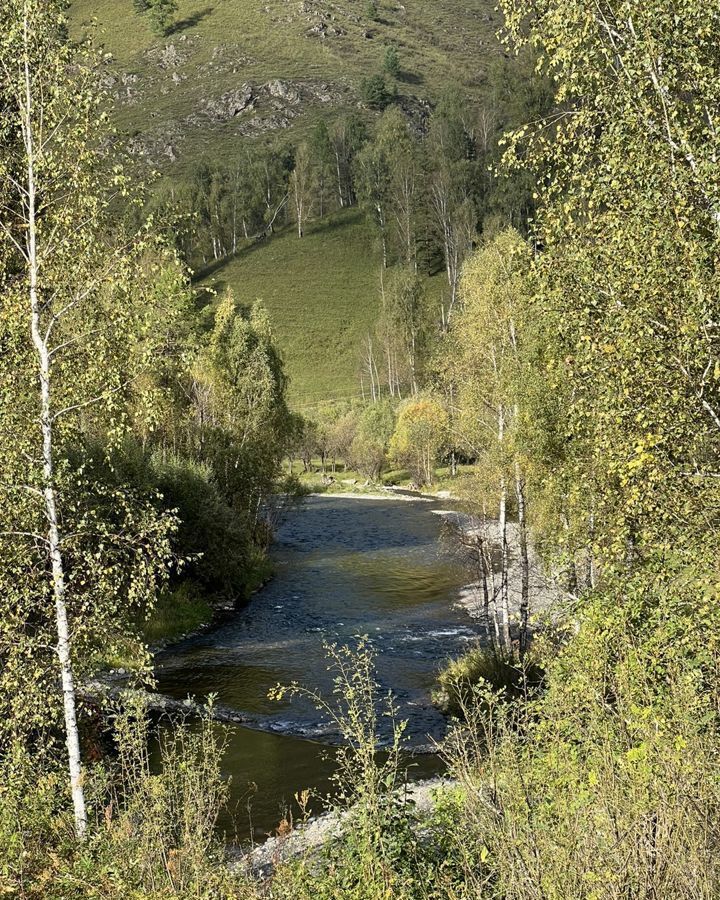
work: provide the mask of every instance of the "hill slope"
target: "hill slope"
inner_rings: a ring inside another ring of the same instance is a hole
[[[347,399],[360,396],[361,348],[379,313],[380,299],[379,280],[381,259],[369,228],[361,211],[354,209],[334,215],[311,227],[301,242],[292,227],[267,242],[255,245],[223,263],[201,281],[203,286],[211,287],[219,293],[229,286],[239,301],[248,305],[259,298],[269,311],[276,339],[283,351],[290,380],[289,396],[294,405],[303,409],[326,399]],[[431,294],[439,291],[442,277],[428,280]]]
[[[257,142],[295,141],[321,117],[328,122],[351,109],[358,110],[362,78],[380,71],[388,44],[398,49],[401,70],[396,79],[398,103],[410,117],[420,122],[448,84],[460,84],[470,98],[481,96],[488,64],[501,50],[494,34],[500,22],[491,0],[380,0],[376,17],[371,17],[367,0],[179,0],[175,22],[166,38],[154,35],[146,17],[136,14],[132,0],[71,0],[71,35],[77,38],[90,27],[107,54],[105,81],[114,102],[112,116],[120,135],[137,159],[151,164],[171,180],[180,180],[197,161],[230,165],[241,158],[242,149]],[[370,230],[358,209],[338,214],[310,228],[302,242],[289,229],[216,265],[199,282],[220,289],[229,284],[241,302],[265,301],[291,379],[290,396],[296,406],[306,406],[325,398],[358,397],[361,347],[378,314],[380,259]],[[428,280],[433,298],[442,291],[442,277]],[[362,109],[368,119],[378,114]]]
[[[107,83],[116,102],[114,118],[136,153],[145,155],[164,171],[178,170],[200,157],[225,162],[234,156],[239,140],[303,131],[321,115],[328,118],[358,104],[358,88],[363,77],[380,70],[387,44],[398,47],[401,69],[397,82],[402,105],[419,111],[449,83],[461,84],[471,95],[480,93],[490,57],[500,52],[495,34],[499,21],[491,0],[410,0],[378,3],[377,19],[369,18],[366,0],[180,0],[174,26],[164,39],[152,34],[147,18],[135,13],[132,0],[72,0],[70,12],[73,36],[78,37],[94,19],[98,25],[94,36],[108,52]]]

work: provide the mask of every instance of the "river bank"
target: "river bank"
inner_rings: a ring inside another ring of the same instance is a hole
[[[470,539],[481,537],[493,548],[494,575],[499,573],[499,551],[501,536],[499,523],[494,520],[483,520],[466,512],[450,509],[434,509],[433,514],[439,516],[450,530],[456,534],[458,546],[466,545]],[[543,616],[549,612],[562,596],[562,591],[553,576],[547,569],[534,547],[530,543],[528,549],[529,571],[529,595],[531,602],[530,617]],[[518,619],[522,593],[522,564],[520,552],[520,531],[517,523],[511,522],[507,526],[507,538],[509,562],[507,575],[508,585],[509,611],[512,619]],[[471,617],[485,624],[486,614],[483,584],[479,581],[469,581],[460,591],[458,599]]]
[[[446,731],[446,719],[430,700],[437,674],[449,658],[459,655],[479,637],[479,627],[456,600],[468,580],[462,567],[441,541],[441,521],[431,513],[438,500],[383,492],[381,496],[309,496],[287,515],[277,529],[277,538],[270,555],[276,573],[271,581],[218,627],[168,647],[156,655],[157,691],[181,706],[189,695],[199,698],[216,693],[216,708],[238,725],[227,749],[226,768],[233,776],[233,801],[256,841],[264,840],[284,815],[284,807],[294,808],[294,795],[309,787],[326,794],[334,768],[332,747],[340,740],[336,730],[306,697],[279,702],[267,698],[274,685],[296,682],[332,699],[334,682],[323,645],[331,643],[353,645],[364,633],[375,656],[380,694],[392,691],[397,701],[399,718],[408,720],[408,768],[414,780],[437,774],[441,766],[430,753]],[[244,812],[251,783],[253,796],[251,818]],[[380,741],[388,739],[386,721],[381,722]],[[237,826],[226,819],[221,826],[229,831]]]
[[[287,833],[270,836],[262,845],[253,848],[248,852],[231,854],[230,869],[251,875],[255,879],[263,881],[271,877],[278,867],[298,858],[316,855],[329,843],[339,839],[353,827],[353,807],[345,810],[327,812],[294,826],[290,825]],[[459,782],[445,777],[435,777],[422,781],[405,785],[396,793],[397,801],[411,806],[419,824],[432,813],[442,792],[457,788]]]

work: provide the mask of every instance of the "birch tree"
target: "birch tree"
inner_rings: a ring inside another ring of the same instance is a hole
[[[509,569],[510,563],[510,518],[513,494],[518,518],[517,526],[521,576],[519,593],[520,645],[521,653],[526,649],[529,614],[529,574],[527,481],[518,433],[523,413],[521,406],[525,397],[525,363],[522,341],[529,301],[527,276],[530,260],[528,249],[517,233],[510,231],[500,235],[467,261],[461,284],[462,306],[456,317],[451,335],[452,373],[458,410],[457,421],[466,449],[481,460],[480,503],[486,506],[491,499],[498,510],[498,542],[501,562],[498,592],[502,644],[505,654],[511,650]]]
[[[302,239],[307,220],[311,214],[313,205],[315,180],[314,176],[312,158],[307,143],[301,143],[296,152],[294,167],[290,176],[290,184],[296,219],[298,237]]]
[[[429,206],[435,232],[442,248],[450,296],[447,310],[443,310],[443,320],[445,324],[451,319],[458,297],[458,290],[462,265],[476,238],[478,215],[477,207],[482,187],[475,156],[477,151],[471,125],[464,120],[465,106],[461,95],[450,90],[442,99],[432,119],[429,140]]]
[[[566,502],[557,505],[556,534],[577,537],[595,557],[586,567],[589,581],[596,582],[604,567],[635,568],[644,560],[645,548],[664,547],[675,555],[681,546],[694,557],[702,551],[715,529],[697,527],[717,503],[717,440],[720,421],[717,260],[720,243],[720,133],[716,119],[720,100],[720,66],[717,51],[720,11],[697,0],[678,5],[666,1],[575,4],[559,0],[525,3],[503,0],[510,33],[519,49],[530,46],[555,89],[555,111],[509,137],[506,164],[546,175],[535,192],[542,209],[537,226],[544,250],[536,265],[537,308],[545,323],[545,379],[566,399],[562,422],[552,440],[565,449],[548,482],[567,483]]]
[[[88,825],[78,720],[77,674],[88,670],[102,634],[108,648],[114,646],[113,625],[122,614],[150,596],[167,560],[169,524],[153,507],[112,480],[102,485],[87,476],[95,464],[89,448],[102,435],[110,446],[122,435],[122,405],[132,389],[134,375],[154,353],[143,332],[140,260],[149,246],[145,238],[130,239],[110,228],[109,206],[127,190],[120,168],[110,166],[102,140],[106,130],[99,109],[91,57],[65,44],[64,4],[45,0],[8,0],[0,18],[1,126],[3,156],[0,162],[2,212],[0,270],[3,301],[0,319],[2,405],[0,419],[2,513],[0,531],[5,566],[1,575],[4,610],[0,627],[1,697],[22,697],[12,716],[3,706],[0,744],[23,732],[36,735],[54,722],[55,700],[60,698],[76,834],[82,838]],[[54,672],[48,649],[55,655]]]

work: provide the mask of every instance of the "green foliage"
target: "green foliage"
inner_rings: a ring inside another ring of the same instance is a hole
[[[381,400],[367,406],[357,421],[352,442],[349,448],[349,457],[353,465],[370,479],[376,481],[382,472],[387,460],[387,454],[395,425],[395,415],[392,403],[387,400]]]
[[[177,0],[133,0],[133,4],[134,8],[137,13],[147,15],[153,29],[158,35],[165,35],[169,32],[172,16],[177,12],[178,6]]]
[[[394,92],[388,85],[383,74],[375,74],[362,79],[360,83],[360,95],[363,103],[372,110],[383,110],[391,103],[394,98]]]
[[[435,468],[440,456],[448,441],[448,417],[444,406],[432,396],[412,398],[406,401],[399,407],[396,427],[389,446],[389,452],[392,458],[409,469],[417,484],[421,486],[433,484]]]
[[[397,78],[400,73],[400,58],[397,49],[394,45],[388,45],[386,48],[383,61],[383,68],[385,72],[393,78]]]
[[[59,672],[81,679],[91,670],[97,649],[111,652],[122,644],[129,617],[150,605],[166,577],[175,516],[156,507],[156,495],[115,479],[95,480],[90,474],[97,465],[111,466],[111,455],[129,429],[128,413],[154,357],[162,354],[165,335],[155,330],[159,299],[146,266],[147,256],[164,252],[148,231],[129,233],[115,223],[110,206],[117,194],[129,191],[122,171],[101,148],[107,136],[94,72],[95,58],[89,49],[66,46],[61,5],[18,1],[2,6],[0,61],[7,76],[2,82],[2,179],[3,227],[0,233],[0,283],[3,297],[0,320],[2,402],[0,406],[0,475],[3,614],[0,618],[0,753],[12,740],[27,739],[38,754],[57,750],[61,715],[72,732],[69,709],[60,690]]]
[[[443,712],[463,719],[467,714],[476,715],[475,706],[482,689],[489,689],[507,702],[520,698],[526,701],[538,691],[542,678],[540,667],[525,660],[522,665],[517,665],[491,648],[479,646],[449,662],[438,675],[438,687],[433,693],[433,701]]]
[[[207,625],[212,619],[213,611],[206,597],[198,586],[189,580],[184,580],[177,588],[164,591],[159,597],[149,617],[142,627],[143,638],[150,644],[163,640],[172,640],[194,632],[203,625]]]
[[[176,510],[180,523],[174,544],[177,556],[186,561],[182,570],[184,576],[197,579],[208,591],[233,596],[241,595],[247,578],[251,544],[251,526],[220,491],[210,463],[196,461],[168,454],[162,455],[156,451],[149,460],[146,476],[162,496],[164,505]]]
[[[280,897],[317,897],[329,900],[342,896],[358,900],[378,900],[382,897],[413,897],[412,870],[418,853],[417,822],[413,806],[403,794],[402,748],[405,723],[398,720],[392,697],[383,694],[377,681],[374,664],[375,655],[366,638],[361,638],[356,647],[329,645],[326,649],[334,677],[333,698],[326,698],[294,684],[287,688],[278,687],[273,693],[279,700],[287,693],[308,696],[344,738],[345,746],[338,750],[335,801],[336,809],[346,817],[347,824],[340,836],[326,847],[319,858],[300,861],[298,866],[281,870],[272,885]],[[381,727],[383,718],[388,721],[383,730],[390,730],[390,741],[382,739]]]
[[[537,267],[536,298],[544,313],[544,361],[549,389],[560,394],[564,407],[555,443],[565,444],[573,483],[559,507],[607,566],[626,560],[629,545],[642,556],[644,547],[683,548],[694,557],[715,531],[696,525],[716,506],[715,455],[717,384],[713,374],[719,348],[713,329],[707,330],[717,311],[716,271],[718,174],[712,161],[718,138],[703,112],[717,103],[717,61],[711,50],[710,25],[702,4],[689,4],[682,15],[683,50],[678,46],[675,13],[662,1],[636,10],[626,3],[598,14],[559,2],[536,10],[526,31],[519,23],[525,11],[507,3],[510,27],[519,40],[528,40],[542,52],[545,69],[555,78],[557,102],[574,113],[557,122],[552,143],[531,128],[514,135],[507,154],[554,173],[541,196],[545,206],[539,223],[547,249]]]
[[[500,895],[515,898],[583,896],[609,898],[623,895],[701,897],[716,894],[720,875],[711,849],[718,835],[710,811],[717,807],[717,718],[714,675],[716,640],[706,641],[700,628],[679,612],[691,603],[713,629],[718,607],[713,600],[703,600],[701,585],[671,571],[659,560],[654,580],[644,573],[611,583],[586,606],[578,635],[548,666],[547,693],[532,705],[503,707],[486,694],[482,699],[489,706],[456,731],[448,747],[454,769],[469,792],[457,826],[466,846],[485,847],[485,858]],[[492,796],[483,785],[495,787]],[[526,874],[518,880],[518,867]]]
[[[195,727],[183,723],[157,733],[150,729],[143,704],[137,697],[125,696],[124,709],[115,714],[113,732],[117,755],[89,769],[86,788],[90,806],[90,826],[84,843],[69,840],[70,825],[65,808],[64,785],[53,767],[42,768],[17,746],[0,760],[3,787],[0,791],[0,888],[7,896],[22,896],[32,900],[125,900],[129,897],[153,899],[194,896],[203,900],[248,896],[240,880],[230,875],[213,826],[228,794],[220,768],[225,737],[208,716]],[[158,765],[150,765],[149,746],[158,742]]]

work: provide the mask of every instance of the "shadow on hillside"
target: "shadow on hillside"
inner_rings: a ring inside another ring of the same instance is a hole
[[[343,214],[337,214],[331,215],[320,221],[312,222],[306,230],[308,236],[312,235],[323,234],[346,228],[350,225],[356,224],[364,215],[357,206],[350,209],[346,209]]]
[[[233,260],[249,255],[267,246],[280,236],[295,233],[295,225],[290,223],[279,228],[269,236],[263,236],[240,248],[236,251],[195,270],[191,279],[194,284],[200,283],[222,269]],[[365,216],[357,206],[340,213],[336,213],[319,222],[310,223],[306,229],[306,238],[322,234],[329,234],[355,224]]]
[[[187,17],[177,21],[170,26],[166,31],[167,36],[173,35],[195,26],[204,19],[211,15],[215,8],[209,6],[199,10]]]
[[[402,71],[397,75],[397,80],[405,84],[414,85],[419,85],[424,83],[424,79],[420,74]]]
[[[204,266],[195,270],[191,279],[193,283],[201,282],[223,268],[234,259],[249,255],[272,242],[273,238],[288,231],[291,227],[294,231],[294,226],[287,226],[273,233],[273,235],[260,237],[248,244],[239,248],[235,253],[230,253],[225,256],[210,262]]]

